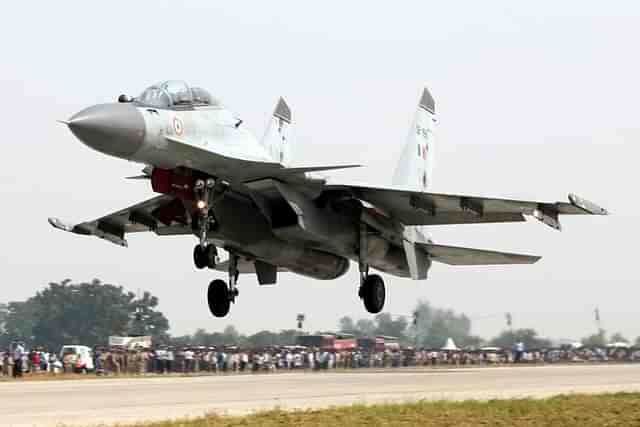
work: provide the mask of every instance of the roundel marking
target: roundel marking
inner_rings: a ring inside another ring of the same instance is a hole
[[[173,128],[176,134],[176,135],[180,136],[183,134],[184,130],[184,126],[182,120],[177,117],[173,117]]]

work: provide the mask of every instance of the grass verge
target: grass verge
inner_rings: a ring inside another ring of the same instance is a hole
[[[198,418],[170,421],[127,425],[123,427],[252,427],[299,426],[303,427],[324,426],[508,426],[640,426],[640,393],[618,393],[614,394],[584,395],[564,395],[541,400],[527,399],[451,402],[447,401],[423,401],[414,403],[374,405],[358,405],[317,410],[305,410],[293,411],[273,410],[240,417],[214,415]]]

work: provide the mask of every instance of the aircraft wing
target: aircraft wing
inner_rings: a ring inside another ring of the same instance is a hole
[[[492,265],[515,264],[533,264],[542,258],[537,256],[499,252],[469,248],[423,243],[416,243],[415,245],[428,253],[433,261],[439,262],[450,265]]]
[[[569,202],[544,202],[480,197],[475,196],[420,192],[359,186],[331,185],[325,187],[324,191],[340,191],[371,204],[388,216],[396,219],[406,225],[437,225],[515,222],[525,221],[524,215],[532,216],[555,229],[561,229],[558,215],[608,215],[606,210],[589,201],[572,194],[569,195]]]
[[[152,231],[159,235],[191,234],[192,232],[186,221],[178,222],[166,218],[180,218],[179,212],[184,212],[184,208],[179,199],[168,195],[161,195],[118,211],[97,219],[77,224],[70,224],[55,218],[49,218],[49,223],[55,228],[81,235],[93,235],[121,246],[128,246],[125,235],[134,232]]]

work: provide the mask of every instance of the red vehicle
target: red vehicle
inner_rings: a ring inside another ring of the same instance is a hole
[[[321,335],[317,335],[297,336],[297,344],[302,346],[320,348],[326,350],[335,351],[355,349],[357,346],[357,341],[352,335],[342,335],[325,334]]]
[[[357,346],[367,351],[373,351],[380,352],[384,351],[388,349],[395,350],[400,348],[398,341],[396,337],[384,336],[378,336],[374,337],[365,337],[357,339]]]
[[[357,340],[354,338],[339,338],[335,337],[332,348],[329,349],[338,351],[342,350],[349,350],[357,348]]]

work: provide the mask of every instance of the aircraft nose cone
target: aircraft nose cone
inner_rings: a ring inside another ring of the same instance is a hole
[[[67,123],[72,133],[86,145],[96,150],[116,157],[129,158],[142,147],[145,134],[145,124],[143,116],[134,105],[126,103],[112,103],[92,106],[81,111],[72,117]]]

